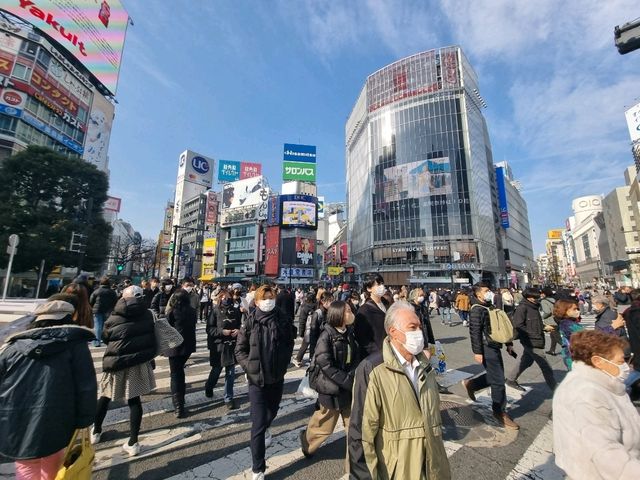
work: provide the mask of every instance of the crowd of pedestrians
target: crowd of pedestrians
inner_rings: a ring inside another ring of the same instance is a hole
[[[250,444],[253,479],[265,478],[265,453],[272,441],[270,429],[281,404],[285,375],[290,368],[306,367],[309,383],[318,395],[315,409],[299,438],[302,454],[312,458],[341,420],[348,435],[344,470],[353,478],[448,479],[451,475],[443,440],[440,395],[451,393],[439,384],[431,357],[437,342],[432,323],[436,317],[446,326],[468,326],[469,354],[484,370],[463,382],[464,390],[473,402],[478,391],[489,387],[493,416],[499,427],[515,430],[520,428],[507,410],[507,387],[523,391],[520,374],[536,363],[553,395],[556,462],[573,478],[640,478],[640,418],[632,402],[640,396],[640,362],[633,364],[634,355],[640,355],[640,291],[623,288],[613,294],[591,291],[554,291],[551,287],[495,290],[486,282],[459,290],[388,287],[379,273],[365,280],[362,291],[351,284],[295,290],[269,285],[220,285],[152,278],[138,286],[126,281],[116,285],[108,278],[100,279],[94,290],[82,276],[36,308],[30,328],[8,338],[0,351],[0,454],[15,461],[17,479],[55,478],[66,447],[77,429],[90,428],[91,443],[100,443],[105,416],[112,401],[125,401],[130,409],[129,437],[121,447],[125,455],[138,456],[143,413],[141,397],[155,390],[155,360],[159,350],[155,323],[164,318],[183,340],[163,353],[169,360],[171,392],[176,418],[187,418],[185,365],[196,350],[197,322],[205,323],[211,369],[203,389],[210,399],[224,369],[224,403],[230,411],[239,408],[234,396],[235,368],[238,363],[246,374],[251,423]],[[558,346],[569,375],[559,384],[546,355],[556,355]],[[105,344],[101,375],[98,382],[89,350]],[[594,331],[585,330],[580,318],[591,310],[596,316]],[[505,372],[503,351],[519,360],[510,372]],[[294,342],[299,335],[302,344],[294,356]],[[520,342],[522,354],[517,356],[513,343]]]

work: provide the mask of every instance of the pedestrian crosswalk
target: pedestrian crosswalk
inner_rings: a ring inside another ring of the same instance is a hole
[[[155,372],[157,389],[143,398],[144,415],[139,441],[142,449],[137,457],[129,457],[120,448],[128,437],[129,407],[125,404],[113,402],[104,423],[102,441],[97,445],[93,479],[99,480],[127,478],[183,480],[210,479],[238,479],[251,478],[251,457],[249,447],[250,418],[246,382],[239,366],[236,370],[235,398],[239,401],[239,410],[228,411],[223,406],[223,387],[221,378],[212,400],[204,395],[204,383],[210,370],[204,325],[197,326],[197,350],[186,365],[187,394],[185,400],[190,415],[181,421],[174,417],[170,391],[170,376],[168,359],[157,357]],[[297,387],[305,373],[305,369],[292,367],[286,374],[284,393],[277,417],[272,427],[274,441],[267,451],[267,478],[305,478],[303,471],[314,467],[300,452],[298,436],[313,412],[315,401],[295,395]],[[322,462],[323,478],[340,478],[343,474],[343,460],[346,447],[344,430],[340,423],[324,448],[332,454]],[[478,395],[478,402],[472,405],[468,400],[454,396],[443,397],[443,408],[453,405],[459,410],[467,408],[483,417],[486,392]],[[449,456],[453,457],[469,440],[445,433],[445,447]],[[471,374],[457,370],[451,370],[439,380],[443,386],[453,386]],[[490,415],[486,415],[486,425],[474,428],[486,429],[505,446],[509,441],[489,419]],[[100,379],[104,347],[90,347],[97,375]],[[0,479],[13,479],[13,467],[11,463],[0,464]],[[511,402],[517,402],[523,395],[509,390]]]

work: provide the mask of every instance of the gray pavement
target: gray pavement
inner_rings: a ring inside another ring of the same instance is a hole
[[[102,442],[97,446],[95,479],[148,479],[251,478],[249,443],[250,419],[244,377],[240,374],[236,381],[236,395],[241,408],[229,414],[221,401],[221,388],[216,389],[214,399],[207,399],[202,391],[209,368],[204,326],[198,325],[198,349],[187,366],[187,402],[190,412],[189,417],[178,421],[171,411],[168,362],[163,357],[157,360],[156,374],[158,389],[143,399],[145,412],[140,441],[143,450],[138,458],[123,457],[120,446],[128,437],[128,407],[114,403],[104,424]],[[482,372],[482,366],[474,364],[467,329],[460,324],[450,327],[441,325],[437,317],[433,319],[434,334],[443,344],[447,358],[447,368],[454,370],[445,377],[452,394],[441,396],[445,444],[449,456],[454,478],[479,480],[543,478],[550,480],[563,478],[562,474],[553,464],[550,440],[551,393],[544,383],[540,370],[534,365],[521,376],[520,381],[528,390],[525,394],[508,389],[511,415],[522,426],[519,432],[503,430],[491,418],[489,391],[478,392],[478,402],[472,403],[465,395],[459,379]],[[346,448],[343,428],[339,428],[324,447],[311,459],[304,458],[298,446],[297,433],[305,427],[314,409],[314,402],[297,396],[296,390],[305,370],[292,367],[288,372],[280,411],[272,427],[275,442],[267,451],[268,462],[267,479],[335,479],[343,477],[343,461]],[[566,372],[559,356],[549,358],[559,381]],[[99,376],[103,348],[92,348],[95,365]],[[1,464],[0,478],[13,478],[11,464]],[[504,354],[505,365],[507,372],[516,365],[516,361]]]

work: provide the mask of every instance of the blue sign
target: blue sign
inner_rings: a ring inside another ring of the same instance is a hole
[[[3,113],[7,115],[15,117],[20,118],[22,114],[22,110],[7,105],[1,104],[0,105],[0,113]]]
[[[210,169],[208,161],[204,158],[199,156],[194,156],[191,161],[192,165],[192,166],[196,172],[202,175],[206,174],[209,170]]]
[[[236,161],[224,160],[219,160],[218,179],[219,183],[225,183],[238,181],[240,179],[241,167],[241,162]]]
[[[289,144],[284,143],[284,153],[283,160],[286,161],[303,162],[310,163],[316,163],[316,146],[307,145]]]
[[[496,173],[496,179],[498,198],[498,204],[500,212],[500,218],[501,226],[506,229],[510,227],[509,218],[507,199],[505,180],[504,169],[503,167],[496,167],[495,171]]]
[[[280,224],[281,215],[280,212],[280,197],[276,195],[270,197],[267,201],[268,210],[267,217],[267,226],[275,226]]]
[[[81,145],[73,141],[51,127],[30,114],[26,111],[22,111],[22,119],[33,127],[58,141],[79,154],[83,154],[84,150]]]

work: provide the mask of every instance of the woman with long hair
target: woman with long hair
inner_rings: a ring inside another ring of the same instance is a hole
[[[317,343],[313,365],[318,371],[316,386],[319,395],[316,409],[309,422],[306,430],[301,431],[300,436],[301,448],[304,456],[312,456],[334,430],[340,416],[347,431],[351,412],[352,390],[355,370],[359,363],[359,349],[356,343],[352,325],[355,317],[351,309],[344,301],[334,301],[329,306],[326,316],[326,323]]]
[[[196,351],[196,334],[197,312],[191,303],[189,292],[183,289],[179,289],[174,294],[174,303],[167,317],[168,322],[172,326],[180,333],[183,338],[183,342],[177,347],[170,350],[167,356],[169,360],[172,398],[177,419],[186,417],[185,404],[186,384],[184,367],[191,354]]]
[[[235,352],[236,341],[241,325],[242,314],[239,306],[235,305],[229,291],[223,291],[217,298],[207,319],[206,331],[207,335],[207,344],[210,354],[211,371],[205,385],[205,395],[209,398],[213,398],[213,390],[217,383],[224,367],[225,373],[224,402],[229,410],[237,408],[234,398],[235,366],[236,365]]]
[[[87,289],[82,285],[75,283],[71,283],[63,289],[62,293],[74,295],[78,298],[77,306],[73,315],[73,320],[76,324],[92,329],[93,327],[93,317],[92,308],[89,301],[89,297],[87,293]]]

